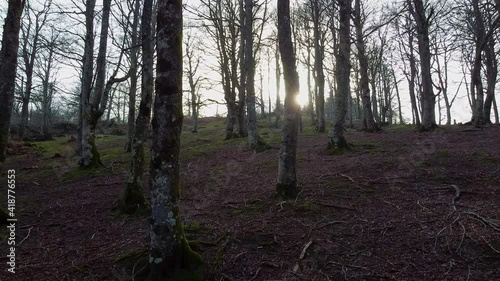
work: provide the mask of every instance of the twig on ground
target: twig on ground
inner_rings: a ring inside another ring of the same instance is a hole
[[[498,254],[500,254],[500,250],[495,249],[482,235],[481,237],[485,242],[492,250]]]
[[[331,264],[344,267],[349,267],[361,269],[365,270],[369,270],[365,267],[354,265],[344,264],[336,262],[329,262],[326,264]]]
[[[347,221],[331,221],[329,222],[324,224],[318,227],[317,229],[320,229],[328,226],[334,224],[347,223]]]
[[[262,268],[260,267],[259,267],[256,272],[255,275],[248,281],[252,281],[257,278],[258,275]]]
[[[29,228],[28,231],[27,236],[22,240],[21,241],[18,245],[19,246],[29,237],[31,230],[33,227],[33,226]]]
[[[233,279],[229,276],[223,273],[220,274],[226,279],[230,281],[231,281],[235,280]]]
[[[322,206],[336,208],[340,209],[353,210],[355,211],[357,209],[348,207],[336,205],[328,203],[316,202],[312,202],[315,204],[321,205]]]
[[[471,212],[467,211],[469,212],[464,212],[464,213],[474,217],[486,225],[489,226],[495,230],[500,232],[500,223],[493,222],[492,219],[486,218],[481,216],[474,212]]]
[[[456,205],[456,201],[460,198],[461,192],[462,191],[458,188],[459,187],[455,185],[451,185],[455,190],[455,195],[452,199],[451,204],[452,202],[452,207],[453,211],[457,211]]]
[[[355,183],[355,182],[350,176],[340,173],[339,174],[339,175],[350,180],[351,182]]]
[[[313,240],[310,240],[304,247],[300,255],[299,259],[302,260],[304,257],[308,248],[310,247],[313,242]]]

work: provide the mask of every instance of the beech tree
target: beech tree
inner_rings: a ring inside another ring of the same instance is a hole
[[[19,41],[19,36],[21,17],[25,5],[25,1],[20,2],[17,0],[9,0],[7,14],[5,21],[2,38],[2,46],[0,52],[0,171],[6,158],[6,150],[8,142],[10,125],[14,95],[17,64]]]
[[[27,11],[25,14],[25,20],[21,27],[22,43],[21,54],[23,62],[22,68],[26,77],[26,84],[24,88],[25,89],[21,96],[22,103],[21,120],[18,132],[18,136],[22,139],[25,137],[25,133],[28,122],[29,108],[30,101],[33,88],[33,82],[35,62],[39,51],[43,47],[40,41],[42,40],[42,30],[47,23],[48,13],[51,6],[51,0],[46,0],[43,5],[43,7],[40,11],[36,11],[28,2]]]
[[[421,96],[422,104],[422,129],[427,130],[431,130],[436,127],[435,106],[436,101],[433,89],[431,73],[431,56],[429,38],[429,31],[431,22],[434,15],[434,10],[432,6],[424,5],[423,0],[407,0],[407,3],[410,13],[413,17],[416,23],[417,36],[418,40],[418,47],[420,59],[422,90]]]
[[[278,177],[276,189],[278,196],[282,198],[295,198],[299,192],[296,170],[296,157],[298,133],[300,114],[300,107],[296,100],[299,90],[299,77],[296,68],[296,62],[291,35],[290,18],[290,5],[289,0],[278,0],[278,36],[279,48],[283,69],[286,93],[284,107],[284,125],[280,149],[278,173]]]
[[[145,154],[144,147],[147,140],[149,130],[151,106],[154,87],[153,55],[154,51],[152,42],[154,26],[152,26],[153,0],[144,0],[140,29],[142,56],[141,99],[139,110],[135,123],[135,128],[133,137],[131,143],[131,149],[132,155],[129,178],[120,200],[119,207],[121,212],[126,213],[133,213],[147,208],[147,202],[144,195],[143,186],[145,163]]]
[[[350,95],[350,46],[350,26],[351,4],[351,0],[338,0],[339,10],[339,20],[340,24],[339,31],[339,48],[337,56],[337,66],[336,70],[337,80],[337,91],[335,95],[335,104],[333,125],[330,130],[329,135],[330,140],[328,145],[330,148],[341,149],[348,148],[348,144],[344,137],[345,125],[345,119],[347,111],[348,96]]]
[[[108,102],[109,94],[114,83],[123,82],[129,78],[130,70],[125,77],[116,78],[120,67],[123,54],[123,47],[120,54],[116,68],[106,82],[106,56],[108,44],[109,22],[111,7],[111,0],[104,0],[103,3],[100,38],[96,63],[95,81],[93,84],[93,52],[94,40],[93,35],[95,0],[88,0],[86,4],[85,19],[86,17],[86,29],[84,55],[82,74],[80,121],[79,147],[80,157],[78,164],[82,167],[95,167],[101,165],[99,153],[95,144],[95,139],[94,132],[100,118],[104,113]]]
[[[203,270],[201,257],[191,250],[185,237],[179,212],[180,184],[179,164],[180,136],[182,129],[183,116],[182,107],[182,59],[182,0],[159,0],[157,16],[157,65],[154,110],[152,123],[153,133],[153,140],[151,150],[150,179],[151,203],[150,250],[149,264],[150,268],[149,280],[155,281],[172,280],[203,280]]]
[[[369,80],[368,71],[368,59],[365,48],[366,44],[363,32],[364,20],[362,17],[362,9],[361,0],[355,0],[354,23],[356,34],[356,42],[357,54],[359,62],[360,84],[360,88],[363,106],[363,129],[369,132],[373,132],[379,130],[375,122],[373,114],[371,101],[370,96]]]

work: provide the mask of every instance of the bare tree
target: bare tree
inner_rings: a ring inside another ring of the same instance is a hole
[[[435,108],[435,96],[433,90],[431,71],[431,57],[429,41],[429,31],[431,22],[434,15],[434,9],[432,6],[424,5],[423,0],[407,0],[407,4],[409,8],[410,13],[413,17],[416,23],[416,27],[418,40],[422,85],[422,93],[421,97],[422,103],[422,129],[427,130],[431,130],[436,127]]]
[[[19,39],[20,23],[23,9],[25,4],[24,0],[20,4],[18,0],[9,0],[7,14],[5,21],[2,38],[2,47],[0,51],[0,171],[6,158],[6,152],[9,136],[9,132],[14,94],[17,63],[19,43]]]
[[[337,67],[336,71],[337,79],[337,87],[333,125],[330,130],[329,135],[329,147],[336,149],[344,149],[350,147],[344,137],[345,125],[345,119],[347,111],[348,96],[350,95],[350,41],[350,26],[351,4],[351,0],[338,0],[339,8],[339,19],[340,23],[339,34],[339,50],[337,56]]]
[[[28,2],[27,7],[27,11],[25,14],[25,21],[22,26],[21,30],[22,38],[22,50],[21,50],[23,62],[23,68],[26,79],[26,83],[25,90],[21,97],[22,101],[21,121],[18,132],[18,135],[21,139],[25,137],[25,133],[28,122],[29,106],[31,95],[33,88],[33,79],[35,62],[38,53],[42,47],[40,43],[42,30],[47,22],[50,6],[51,8],[51,0],[46,0],[43,5],[43,7],[40,11],[36,11]]]
[[[300,107],[296,101],[296,97],[299,92],[299,77],[296,68],[296,63],[291,36],[290,17],[290,5],[289,0],[278,0],[278,33],[279,49],[282,61],[286,95],[285,100],[285,113],[283,133],[281,142],[278,173],[278,179],[276,189],[278,196],[285,198],[294,198],[298,195],[299,189],[296,171],[296,156],[300,111]]]
[[[136,99],[138,76],[138,54],[139,48],[137,48],[139,41],[138,28],[139,24],[140,12],[140,0],[134,0],[133,2],[135,6],[133,8],[133,20],[130,26],[131,31],[130,52],[130,67],[129,71],[130,81],[128,109],[128,113],[127,142],[124,149],[128,152],[131,152],[132,146],[132,141],[134,134],[135,111],[136,105]]]
[[[356,40],[357,54],[359,62],[360,82],[360,87],[361,95],[363,103],[363,130],[370,132],[374,132],[378,130],[378,128],[375,122],[373,115],[372,106],[370,96],[369,80],[368,71],[368,58],[366,54],[364,36],[363,31],[363,27],[364,23],[362,17],[362,9],[361,0],[355,0],[354,23],[355,28],[356,32]]]
[[[140,28],[142,56],[141,99],[138,115],[137,115],[134,133],[131,144],[131,149],[132,155],[129,178],[120,200],[119,207],[121,212],[130,214],[147,208],[147,202],[144,195],[143,186],[145,163],[146,164],[144,147],[147,140],[149,130],[152,98],[154,89],[153,56],[154,51],[152,41],[155,28],[152,26],[153,6],[153,0],[144,0],[143,10],[141,18],[141,24]]]
[[[150,179],[151,201],[150,250],[149,263],[150,269],[149,280],[158,281],[175,279],[190,280],[202,280],[203,269],[201,257],[191,250],[185,237],[179,211],[180,187],[179,161],[180,141],[183,120],[182,105],[182,0],[159,0],[157,18],[157,61],[156,90],[154,106],[154,114],[152,122],[153,132],[153,141],[151,150]]]

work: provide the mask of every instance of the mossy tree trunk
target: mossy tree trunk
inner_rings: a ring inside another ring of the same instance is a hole
[[[131,214],[146,209],[148,204],[144,195],[143,187],[143,183],[145,160],[144,146],[147,140],[149,127],[152,98],[154,88],[153,60],[152,31],[152,16],[153,0],[144,0],[144,5],[141,23],[142,53],[142,72],[141,95],[141,100],[139,110],[136,121],[134,135],[132,139],[131,148],[132,155],[131,166],[128,182],[120,200],[120,212]]]
[[[344,136],[346,115],[347,111],[348,97],[350,94],[350,27],[351,0],[339,0],[339,18],[340,23],[339,34],[339,48],[337,56],[336,74],[337,76],[337,91],[335,97],[335,105],[333,125],[330,130],[329,137],[330,137],[329,146],[330,148],[341,149],[349,148]]]
[[[299,77],[296,68],[296,63],[291,36],[290,17],[290,5],[289,0],[278,0],[278,33],[279,49],[283,66],[283,71],[285,83],[285,108],[283,133],[281,143],[279,160],[278,175],[276,190],[279,197],[284,199],[289,198],[295,198],[298,194],[299,190],[296,172],[296,155],[298,134],[298,130],[300,115],[300,107],[296,100],[299,90]]]
[[[150,269],[149,280],[203,280],[202,273],[203,269],[201,257],[192,251],[186,241],[179,212],[180,187],[179,182],[179,163],[180,137],[183,119],[182,106],[182,0],[159,0],[157,18],[157,48],[158,56],[157,61],[156,92],[154,106],[154,116],[152,121],[153,131],[153,137],[150,175],[151,205],[152,209],[150,231],[150,254],[149,261]]]
[[[86,4],[85,16],[86,22],[85,21],[86,30],[84,52],[82,70],[80,111],[79,146],[80,159],[78,164],[83,167],[88,167],[98,165],[98,159],[94,159],[94,155],[92,153],[92,145],[94,138],[90,134],[90,97],[92,89],[93,71],[93,58],[94,38],[93,34],[94,30],[94,18],[95,0],[88,0]]]
[[[20,2],[19,0],[8,0],[8,6],[7,15],[5,19],[5,23],[3,28],[2,43],[0,54],[0,169],[2,168],[2,164],[6,158],[6,151],[8,142],[12,108],[14,96],[17,61],[18,56],[19,38],[20,22],[23,9],[24,9],[25,1]]]

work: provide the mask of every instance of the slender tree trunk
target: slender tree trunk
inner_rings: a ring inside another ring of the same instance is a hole
[[[265,119],[266,117],[265,108],[265,104],[263,94],[263,78],[262,69],[261,67],[259,72],[260,86],[259,92],[260,100],[260,104],[261,118]]]
[[[363,129],[368,132],[374,132],[378,130],[378,128],[376,124],[373,116],[372,106],[370,98],[369,78],[368,73],[368,59],[366,55],[365,47],[365,43],[363,39],[363,35],[361,19],[361,7],[360,0],[355,0],[355,17],[356,39],[356,45],[358,53],[359,65],[361,94],[363,102]],[[376,109],[376,104],[373,108]]]
[[[435,108],[435,96],[433,92],[433,89],[431,73],[431,56],[429,42],[429,19],[427,19],[425,12],[424,4],[422,0],[413,0],[413,5],[409,5],[412,14],[417,26],[418,42],[422,83],[422,124],[424,130],[431,130],[436,127]]]
[[[320,16],[320,9],[319,2],[319,0],[311,1],[312,6],[312,10],[314,30],[314,38],[315,60],[315,84],[317,91],[317,102],[316,102],[318,109],[318,131],[321,133],[325,132],[326,123],[325,118],[325,101],[324,97],[325,79],[323,69],[323,47],[321,43]]]
[[[337,67],[336,71],[337,77],[337,88],[333,125],[330,130],[329,137],[330,138],[329,145],[330,148],[342,149],[350,147],[344,137],[346,112],[347,112],[348,97],[350,93],[350,26],[351,4],[351,0],[339,0],[339,18],[340,26],[339,31],[340,35],[339,42],[339,51],[337,57]]]
[[[255,61],[253,55],[253,36],[252,32],[253,22],[253,0],[245,0],[245,20],[242,29],[242,36],[244,37],[245,45],[245,69],[244,73],[246,74],[245,84],[246,88],[246,97],[248,120],[247,132],[249,145],[254,151],[258,151],[258,142],[256,110],[255,85]]]
[[[495,88],[498,74],[497,63],[495,55],[495,43],[494,36],[490,36],[486,45],[485,49],[486,63],[485,61],[486,69],[486,76],[487,80],[486,97],[484,103],[484,119],[486,124],[491,124],[491,109],[493,100],[495,93]]]
[[[176,280],[203,280],[203,270],[201,257],[190,249],[184,234],[179,206],[180,194],[180,183],[179,162],[180,140],[183,119],[182,106],[182,0],[159,0],[157,18],[157,49],[158,55],[157,62],[156,91],[152,124],[153,128],[153,141],[151,150],[150,179],[151,202],[150,249],[149,263],[150,269],[149,280],[153,281]]]
[[[18,53],[20,22],[23,9],[24,9],[25,1],[20,2],[19,0],[9,0],[8,3],[7,14],[3,28],[2,43],[0,54],[0,171],[6,158],[6,151],[8,142],[11,117],[14,95]]]
[[[308,99],[308,110],[310,115],[311,121],[313,125],[316,125],[315,120],[315,113],[313,99],[313,93],[311,89],[311,51],[309,45],[309,38],[307,38],[307,45],[308,43],[307,50],[307,79]]]
[[[296,69],[296,62],[294,54],[291,36],[290,17],[290,5],[289,0],[278,0],[278,31],[279,51],[281,54],[285,84],[285,113],[283,133],[281,142],[278,173],[278,179],[276,189],[278,196],[282,198],[295,198],[298,194],[299,190],[296,171],[296,156],[300,108],[296,100],[299,90],[299,78]]]
[[[130,44],[132,48],[130,54],[130,68],[129,72],[130,76],[129,102],[128,111],[127,142],[125,148],[126,152],[131,152],[132,147],[132,141],[134,134],[134,130],[136,99],[137,87],[138,75],[137,77],[138,59],[137,57],[138,53],[138,48],[136,47],[138,43],[138,30],[140,11],[140,0],[135,0],[134,14],[131,29],[132,32],[131,37],[131,44]]]
[[[499,118],[499,114],[497,105],[495,96],[493,96],[493,107],[495,119],[495,124],[500,124]]]
[[[247,70],[245,66],[246,62],[246,55],[247,43],[245,38],[243,29],[247,28],[246,27],[245,6],[245,0],[239,0],[239,22],[241,34],[240,39],[240,44],[238,58],[239,56],[239,65],[240,79],[238,89],[238,134],[241,138],[247,136],[248,128],[245,128],[245,117],[246,97],[247,93],[246,92],[247,88],[246,86],[248,74],[246,72]],[[237,64],[233,61],[233,68],[232,73],[235,78],[233,84],[237,86]],[[231,45],[236,49],[236,44]],[[234,40],[236,38],[231,38]]]
[[[275,127],[279,127],[281,125],[279,125],[281,118],[281,111],[280,90],[281,72],[279,60],[280,60],[280,52],[281,52],[278,46],[276,46],[276,60],[275,58],[276,66],[276,73],[275,71],[276,77],[276,99],[275,114],[276,118],[275,123]],[[285,88],[286,90],[286,86],[285,84]]]
[[[93,68],[93,58],[94,38],[93,34],[94,30],[94,18],[95,0],[88,0],[86,4],[85,19],[86,17],[86,28],[85,43],[83,61],[81,94],[80,125],[80,156],[79,165],[83,167],[87,167],[95,165],[98,165],[99,159],[95,159],[92,151],[95,146],[94,140],[90,130],[90,116],[91,112],[90,97],[92,90]],[[94,147],[91,146],[94,142]]]
[[[53,96],[54,90],[54,85],[51,83],[49,81],[52,68],[54,49],[53,43],[48,46],[49,50],[49,54],[46,63],[46,68],[44,71],[44,77],[42,81],[42,91],[43,103],[42,101],[43,107],[43,120],[42,135],[44,140],[48,140],[53,139],[49,132],[49,122],[51,102]]]
[[[408,84],[409,82],[409,92],[412,110],[416,125],[419,126],[421,125],[420,116],[416,96],[415,86],[416,82],[415,83],[417,73],[416,64],[415,58],[413,50],[414,49],[413,44],[413,31],[408,27],[407,31],[409,40],[408,41],[409,45],[408,52],[408,57],[410,64],[410,74]],[[408,26],[411,20],[407,17],[407,24]]]
[[[404,124],[404,120],[403,118],[401,102],[399,88],[398,84],[399,84],[396,77],[394,68],[391,69],[393,70],[391,70],[394,82],[398,104],[398,108],[399,120],[400,124]]]
[[[129,178],[126,187],[123,192],[120,202],[120,211],[129,214],[145,209],[148,205],[144,196],[143,187],[145,163],[145,154],[144,147],[147,141],[149,129],[152,98],[154,89],[153,56],[153,47],[152,40],[154,28],[151,23],[152,19],[152,14],[153,0],[144,0],[144,6],[141,21],[141,28],[140,28],[142,47],[142,65],[141,100],[138,114],[136,120],[136,124],[132,141],[131,146],[132,157]]]

